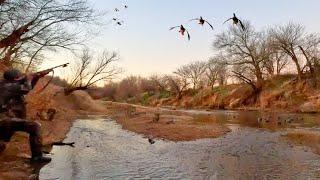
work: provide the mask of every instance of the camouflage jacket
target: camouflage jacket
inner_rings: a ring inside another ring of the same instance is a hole
[[[0,82],[0,113],[2,113],[2,114],[6,112],[16,103],[24,103],[24,96],[31,91],[33,87],[31,83],[27,83],[27,81],[24,82],[20,81],[9,81],[3,80],[1,81]]]

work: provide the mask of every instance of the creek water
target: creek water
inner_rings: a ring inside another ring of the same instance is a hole
[[[113,120],[106,118],[96,118],[96,120],[80,120],[76,121],[67,136],[65,142],[73,141],[77,143],[74,148],[68,147],[54,147],[52,153],[53,161],[40,170],[40,179],[46,180],[55,179],[67,180],[72,179],[88,180],[99,179],[194,179],[308,179],[320,179],[320,156],[314,153],[308,147],[298,146],[293,146],[281,139],[281,135],[293,128],[307,128],[319,132],[318,115],[307,115],[311,117],[294,120],[291,126],[286,126],[276,130],[261,127],[263,123],[242,123],[226,119],[222,122],[233,130],[229,133],[216,139],[204,139],[187,142],[173,142],[156,139],[153,145],[149,144],[148,140],[141,135],[124,130]],[[202,111],[192,111],[192,113],[209,114],[220,117],[221,115],[234,116],[234,112],[220,112],[206,113]],[[286,118],[298,116],[288,114]]]

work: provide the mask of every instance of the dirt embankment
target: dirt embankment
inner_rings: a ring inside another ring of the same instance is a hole
[[[59,141],[64,139],[67,132],[72,124],[73,120],[79,118],[81,115],[98,113],[99,114],[106,113],[106,110],[99,102],[92,100],[90,96],[85,92],[78,91],[67,97],[64,96],[62,92],[62,88],[57,86],[51,85],[46,88],[47,89],[40,93],[38,91],[46,83],[41,81],[37,87],[27,97],[28,120],[40,122],[42,126],[42,134],[44,145],[49,145],[53,142]],[[0,153],[0,180],[5,179],[26,179],[31,178],[37,179],[37,171],[41,168],[37,165],[34,165],[29,163],[30,153],[27,133],[16,133],[9,144],[7,142],[7,147],[4,152]],[[47,120],[46,113],[48,109],[55,109],[56,113],[52,121]]]
[[[217,109],[235,109],[233,110],[242,109],[269,110],[313,113],[320,112],[320,88],[314,86],[311,80],[306,79],[299,82],[294,76],[286,75],[275,77],[272,80],[266,81],[260,93],[256,96],[249,85],[243,84],[238,84],[222,86],[219,86],[212,89],[204,89],[196,91],[190,90],[184,93],[181,99],[178,99],[174,97],[162,98],[150,97],[149,101],[149,105],[156,106],[172,106],[176,108],[186,108]]]

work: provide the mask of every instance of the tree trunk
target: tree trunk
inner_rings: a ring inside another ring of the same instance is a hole
[[[82,86],[78,87],[73,87],[65,88],[64,90],[64,94],[67,96],[71,94],[73,92],[79,90],[86,90],[89,88],[86,86]]]
[[[262,73],[259,66],[257,66],[259,65],[255,66],[255,73],[257,80],[256,87],[257,89],[261,89],[263,85],[263,80],[264,82],[262,75]]]
[[[178,100],[181,100],[182,98],[182,92],[178,92],[177,97]]]
[[[302,78],[302,74],[303,74],[299,63],[297,57],[294,55],[291,56],[294,63],[296,67],[298,75],[298,79],[301,80]]]
[[[315,73],[314,68],[311,61],[310,60],[310,59],[305,51],[302,47],[303,46],[299,46],[299,47],[306,59],[307,63],[307,65],[309,68],[311,76],[315,76],[314,71]]]

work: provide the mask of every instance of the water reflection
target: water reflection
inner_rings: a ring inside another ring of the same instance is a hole
[[[313,128],[320,127],[320,114],[312,114],[290,113],[269,112],[249,111],[213,111],[191,110],[183,110],[182,112],[188,113],[195,117],[195,121],[204,123],[217,122],[221,124],[232,125],[237,124],[244,127],[249,127],[262,128],[274,131],[281,129],[288,128]]]

